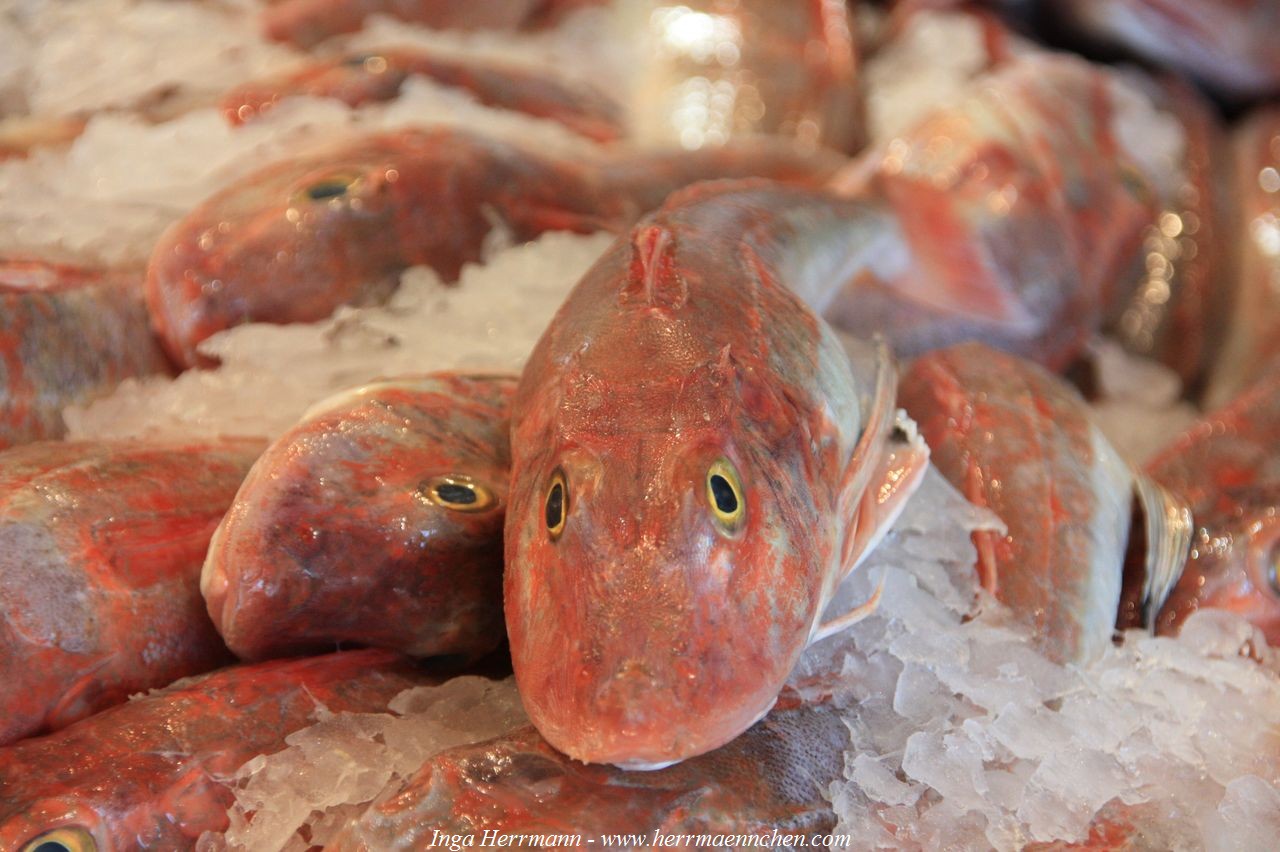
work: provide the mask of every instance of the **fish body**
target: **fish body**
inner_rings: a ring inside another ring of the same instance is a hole
[[[464,263],[479,262],[487,234],[500,227],[513,239],[522,242],[554,229],[582,233],[622,228],[690,179],[768,174],[815,184],[831,175],[832,159],[768,145],[696,159],[683,165],[667,154],[614,156],[580,161],[549,156],[510,144],[451,130],[428,131],[412,130],[367,136],[332,151],[272,165],[211,197],[164,233],[152,255],[147,274],[147,301],[154,327],[172,358],[186,367],[202,363],[195,346],[209,335],[243,322],[312,322],[329,316],[339,305],[374,300],[387,293],[399,272],[412,265],[428,265],[447,281],[456,280]]]
[[[62,419],[62,408],[109,392],[124,379],[169,371],[169,365],[151,333],[141,290],[141,275],[91,270],[37,260],[0,258],[0,449],[25,442],[61,437],[67,431]]]
[[[266,451],[246,478],[210,546],[200,583],[209,612],[228,646],[244,660],[319,651],[350,644],[386,647],[417,656],[448,654],[474,658],[494,649],[504,636],[501,609],[502,533],[509,467],[509,406],[515,378],[441,374],[378,382],[324,401]]]
[[[771,837],[774,833],[811,836],[830,833],[836,820],[825,791],[841,774],[849,735],[838,713],[832,707],[808,706],[792,701],[719,750],[655,772],[640,773],[580,763],[551,748],[532,726],[495,739],[438,753],[397,790],[376,800],[326,848],[335,852],[439,848],[435,833],[474,835],[493,830],[501,835],[580,834],[592,848],[617,849],[649,845],[620,842],[622,835],[729,835]]]
[[[388,651],[370,650],[334,654],[322,657],[238,666],[183,681],[110,709],[59,732],[0,749],[0,850],[42,849],[40,843],[60,839],[54,832],[64,832],[62,849],[120,852],[132,849],[193,849],[203,831],[225,831],[234,795],[226,780],[255,756],[284,749],[286,736],[313,723],[320,711],[378,712],[400,691],[432,682],[401,657]]]
[[[221,102],[226,117],[236,125],[267,113],[283,99],[295,96],[325,97],[338,99],[353,107],[372,101],[384,101],[397,97],[404,82],[412,76],[423,76],[438,84],[463,90],[483,104],[555,121],[596,142],[613,142],[622,137],[625,127],[620,104],[590,86],[564,84],[547,75],[487,61],[436,54],[422,49],[391,48],[370,52],[355,53],[328,60],[319,60],[291,74],[243,84],[225,94]]]
[[[573,290],[534,350],[521,379],[513,409],[512,484],[506,530],[505,612],[517,683],[531,720],[553,746],[580,760],[643,768],[665,765],[718,747],[746,729],[770,708],[801,652],[820,630],[819,617],[836,586],[897,509],[873,505],[879,495],[910,495],[924,462],[915,455],[882,492],[867,484],[881,463],[892,418],[892,369],[883,361],[875,379],[856,380],[835,333],[787,288],[836,269],[849,245],[845,205],[823,193],[755,182],[698,185],[678,194],[611,247]]]
[[[1280,363],[1273,363],[1269,373],[1226,406],[1205,416],[1151,460],[1146,471],[1168,489],[1186,498],[1197,524],[1190,560],[1169,601],[1161,611],[1156,626],[1161,633],[1176,633],[1185,619],[1200,607],[1228,609],[1240,614],[1264,632],[1269,644],[1280,645]]]
[[[974,532],[981,584],[1014,611],[1016,617],[1030,628],[1040,650],[1058,662],[1085,662],[1098,657],[1109,644],[1120,604],[1123,566],[1130,530],[1133,474],[1090,421],[1084,401],[1067,383],[1034,364],[974,342],[920,356],[903,376],[898,402],[916,419],[938,469],[973,503],[990,509],[1005,522],[1007,533]]]
[[[230,658],[206,614],[198,587],[199,567],[213,532],[262,445],[256,440],[241,440],[200,444],[53,442],[31,444],[0,453],[0,683],[0,744],[67,725],[144,690],[221,665]]]
[[[844,274],[809,299],[835,327],[856,334],[885,333],[903,357],[975,338],[1059,370],[1078,356],[1084,343],[1128,299],[1136,274],[1144,230],[1156,220],[1159,199],[1154,181],[1122,143],[1120,117],[1132,100],[1113,74],[1079,60],[1060,56],[1032,55],[1009,61],[974,82],[959,102],[934,110],[914,128],[857,158],[832,182],[836,193],[865,205],[860,238],[863,249]]]

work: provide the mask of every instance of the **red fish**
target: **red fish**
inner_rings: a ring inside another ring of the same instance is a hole
[[[1058,369],[1070,363],[1102,323],[1125,304],[1135,278],[1125,273],[1142,259],[1141,238],[1159,210],[1155,186],[1117,136],[1121,115],[1130,94],[1110,72],[1067,57],[1038,55],[1021,58],[978,80],[959,103],[936,111],[908,133],[857,159],[833,184],[838,193],[864,204],[858,236],[862,249],[842,273],[816,285],[807,297],[834,326],[856,334],[886,333],[899,353],[907,356],[974,338]]]
[[[1120,605],[1123,566],[1131,519],[1131,494],[1136,490],[1150,519],[1147,573],[1157,599],[1148,609],[1162,603],[1161,591],[1185,561],[1191,523],[1185,511],[1148,482],[1135,477],[1089,420],[1085,403],[1065,381],[1030,363],[974,342],[920,356],[903,377],[899,401],[917,421],[939,469],[972,503],[992,509],[1007,525],[1007,534],[975,532],[980,582],[1031,628],[1038,648],[1054,660],[1083,662],[1097,657],[1110,642]]]
[[[326,318],[341,304],[371,300],[388,290],[396,274],[410,265],[427,264],[448,281],[456,280],[463,264],[480,261],[485,236],[498,225],[517,240],[529,240],[549,230],[589,231],[623,228],[673,190],[695,179],[765,174],[815,185],[830,176],[834,166],[830,156],[809,157],[776,145],[709,153],[687,162],[670,155],[614,155],[586,162],[552,158],[508,144],[450,130],[394,132],[366,137],[333,152],[272,165],[207,200],[161,238],[152,256],[147,279],[147,299],[155,328],[175,361],[188,367],[200,363],[195,346],[209,335],[242,322],[306,322]]]
[[[244,84],[226,93],[221,102],[225,115],[235,125],[265,114],[286,97],[303,96],[336,98],[351,106],[393,99],[410,76],[424,76],[439,84],[465,90],[483,104],[555,121],[584,136],[599,142],[614,142],[623,136],[623,118],[620,104],[588,85],[571,85],[517,66],[505,66],[488,61],[437,55],[423,49],[393,48],[318,61],[292,74]]]
[[[875,542],[918,483],[927,453],[914,442],[890,452],[894,372],[882,350],[874,376],[852,376],[849,358],[829,327],[787,289],[838,269],[854,242],[848,238],[847,206],[821,193],[752,182],[702,185],[678,194],[606,253],[570,294],[529,359],[512,411],[512,484],[506,530],[505,611],[516,679],[531,720],[553,746],[580,760],[646,769],[716,749],[767,713],[805,645],[857,618],[819,623],[835,588]]]
[[[141,276],[85,269],[30,259],[0,259],[0,448],[35,440],[61,437],[66,431],[61,412],[65,407],[107,393],[126,378],[165,372],[170,368],[150,330],[142,294]]]
[[[346,643],[387,647],[418,656],[448,654],[474,658],[494,649],[503,637],[501,606],[502,534],[509,466],[509,408],[515,378],[438,375],[373,383],[321,403],[258,459],[213,539],[201,581],[209,612],[228,646],[244,660],[325,650]]]
[[[203,831],[226,831],[233,792],[224,780],[251,758],[283,749],[287,735],[313,723],[320,707],[335,712],[378,712],[401,691],[434,682],[392,652],[372,650],[230,668],[182,682],[106,711],[58,733],[0,749],[0,849],[48,852],[107,852],[130,849],[192,849]]]
[[[1270,373],[1224,408],[1205,416],[1152,460],[1146,469],[1155,480],[1184,497],[1191,506],[1197,527],[1189,563],[1157,621],[1159,632],[1176,633],[1184,619],[1201,607],[1228,609],[1240,614],[1264,632],[1269,645],[1280,645],[1280,362],[1273,362]]]
[[[224,664],[230,658],[206,614],[198,586],[199,567],[212,534],[262,445],[256,439],[205,444],[172,444],[61,442],[32,444],[0,453],[0,684],[0,743],[65,726],[140,691]]]

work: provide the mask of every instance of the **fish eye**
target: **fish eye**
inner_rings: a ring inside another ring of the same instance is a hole
[[[388,61],[384,56],[377,54],[360,54],[343,60],[341,64],[345,67],[362,70],[374,74],[379,74],[385,72],[388,66]]]
[[[96,842],[88,832],[79,828],[61,828],[41,834],[23,847],[22,852],[96,852],[97,848]]]
[[[568,501],[567,482],[562,471],[557,469],[553,475],[546,497],[544,511],[546,525],[552,541],[559,539],[567,521]]]
[[[1266,578],[1272,592],[1280,597],[1280,539],[1272,545],[1268,554],[1265,566]]]
[[[493,492],[472,478],[462,474],[450,474],[436,477],[426,481],[419,490],[429,502],[455,511],[466,512],[476,512],[486,510],[495,503]]]
[[[357,173],[335,175],[321,179],[309,185],[299,193],[298,200],[306,200],[320,202],[332,201],[343,197],[359,182],[360,177]]]
[[[719,525],[729,532],[735,532],[741,528],[745,515],[745,502],[740,478],[731,463],[723,458],[713,463],[708,471],[706,481],[706,494],[712,513]]]

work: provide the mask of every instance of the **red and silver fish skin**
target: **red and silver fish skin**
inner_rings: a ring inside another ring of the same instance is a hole
[[[197,444],[61,442],[31,444],[0,453],[0,683],[0,743],[67,725],[145,689],[166,685],[176,678],[205,671],[227,662],[230,657],[208,618],[198,588],[199,568],[211,536],[262,445],[254,439]]]
[[[776,708],[769,716],[721,749],[660,771],[641,773],[579,763],[552,749],[531,726],[487,742],[451,749],[434,756],[396,792],[376,800],[325,848],[331,852],[430,849],[436,832],[472,835],[492,830],[508,836],[547,833],[581,834],[592,848],[620,848],[605,842],[605,834],[726,834],[770,836],[775,830],[781,834],[827,835],[835,825],[835,815],[827,798],[829,784],[841,777],[849,733],[834,708],[796,705]]]
[[[273,109],[284,98],[299,96],[336,98],[351,106],[395,98],[410,76],[423,76],[438,84],[465,90],[482,104],[555,121],[581,135],[598,142],[614,142],[624,135],[624,121],[621,106],[608,96],[584,84],[571,85],[527,69],[468,58],[438,55],[424,49],[393,48],[351,54],[334,59],[318,61],[292,74],[244,84],[225,94],[220,103],[226,116],[234,125],[251,120]]]
[[[67,431],[61,415],[65,407],[109,392],[126,378],[166,372],[171,368],[150,330],[142,292],[141,275],[93,270],[29,259],[0,259],[0,449],[31,441],[61,437]]]
[[[348,643],[391,648],[416,656],[451,654],[473,659],[494,649],[505,635],[501,610],[502,532],[509,473],[509,411],[515,378],[441,374],[377,382],[321,403],[300,424],[276,441],[253,467],[213,539],[200,581],[208,610],[229,648],[245,660],[326,650]],[[451,484],[471,491],[472,503],[442,502],[437,488]]]
[[[1032,55],[1011,61],[976,81],[959,104],[937,110],[909,132],[862,156],[832,182],[838,194],[863,203],[863,251],[848,271],[810,299],[834,326],[856,334],[885,333],[904,356],[976,338],[1059,370],[1072,361],[1092,334],[1129,296],[1127,268],[1140,261],[1143,230],[1157,219],[1158,197],[1149,177],[1130,160],[1117,136],[1122,101],[1115,76],[1083,61],[1061,56]]]
[[[768,710],[817,626],[817,616],[848,567],[850,479],[859,464],[851,456],[868,407],[833,332],[786,288],[805,277],[829,274],[850,244],[841,219],[846,205],[819,192],[750,182],[696,186],[674,197],[610,249],[579,283],[545,332],[525,368],[513,408],[512,485],[506,531],[505,610],[516,678],[530,719],[553,746],[580,760],[640,767],[662,765],[713,749],[741,733]],[[716,470],[737,481],[735,502],[742,511],[724,518],[710,488]],[[548,498],[561,482],[562,512]],[[558,534],[548,525],[563,518]]]
[[[1280,645],[1280,397],[1280,362],[1275,362],[1270,373],[1226,407],[1201,419],[1148,464],[1149,475],[1189,501],[1196,524],[1191,558],[1167,605],[1160,612],[1156,626],[1162,633],[1176,633],[1187,616],[1199,608],[1221,608],[1237,612],[1263,631],[1269,644]]]
[[[1274,35],[1280,31],[1280,4],[1272,0],[1054,0],[1055,8],[1073,24],[1093,36],[1115,43],[1159,64],[1187,73],[1227,96],[1245,99],[1280,91],[1280,42]]]
[[[284,749],[286,736],[313,723],[319,707],[335,712],[379,712],[401,691],[433,682],[401,657],[388,651],[373,650],[233,667],[185,681],[111,709],[57,733],[0,749],[0,850],[19,850],[49,831],[64,828],[82,830],[92,837],[99,852],[122,852],[134,849],[193,849],[204,831],[223,831],[228,827],[227,811],[235,799],[231,788],[222,781],[255,756]]]
[[[1130,523],[1131,473],[1088,418],[1086,404],[1068,384],[1036,365],[973,342],[920,356],[903,375],[898,401],[917,422],[938,468],[971,502],[991,509],[1007,525],[1007,534],[975,532],[980,582],[1031,628],[1039,649],[1058,661],[1088,661],[1109,645],[1121,593],[1121,572]]]
[[[486,235],[500,225],[516,240],[528,240],[553,229],[587,233],[602,229],[621,230],[687,180],[763,174],[814,184],[828,178],[833,168],[830,156],[808,156],[774,145],[708,155],[684,165],[668,154],[627,154],[587,160],[555,159],[510,144],[450,130],[411,130],[365,137],[336,150],[271,165],[213,196],[165,233],[153,253],[147,275],[147,299],[154,327],[174,360],[187,367],[202,363],[195,346],[210,335],[243,322],[308,322],[326,318],[341,304],[371,300],[387,292],[398,272],[417,264],[429,265],[447,281],[456,280],[464,264],[480,261]]]
[[[862,142],[858,52],[846,0],[795,0],[783,3],[768,0],[684,0],[642,6],[645,50],[636,88],[642,94],[634,100],[635,124],[640,133],[693,149],[719,145],[747,133],[781,136],[850,153]]]

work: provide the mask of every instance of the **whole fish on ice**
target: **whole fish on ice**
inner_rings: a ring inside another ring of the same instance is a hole
[[[265,452],[249,473],[211,543],[200,583],[211,617],[228,646],[244,660],[327,650],[345,644],[384,646],[417,656],[450,654],[473,659],[498,647],[504,632],[501,610],[502,531],[509,471],[509,409],[515,378],[441,374],[376,382],[322,401]]]
[[[242,322],[307,322],[326,318],[341,304],[373,300],[389,291],[398,272],[417,263],[432,267],[446,282],[456,280],[463,264],[480,261],[486,236],[496,227],[521,242],[553,229],[586,233],[604,229],[621,230],[675,189],[701,178],[765,175],[814,186],[830,176],[839,157],[801,154],[788,145],[764,143],[691,155],[620,153],[588,158],[555,157],[462,132],[409,130],[364,137],[333,151],[271,165],[213,196],[168,230],[155,247],[149,266],[146,292],[153,325],[173,359],[186,367],[200,363],[195,346],[209,335]]]
[[[0,849],[27,852],[107,852],[130,849],[190,850],[204,831],[225,832],[234,795],[228,780],[249,759],[284,748],[286,736],[313,723],[323,708],[333,712],[379,712],[401,691],[438,681],[416,670],[406,659],[387,651],[367,650],[303,659],[238,666],[183,681],[105,711],[57,733],[0,748]]]
[[[529,717],[551,744],[576,759],[635,767],[663,766],[717,748],[767,713],[805,645],[860,615],[819,622],[833,591],[890,523],[918,482],[928,454],[918,442],[892,442],[894,371],[883,349],[867,374],[855,379],[846,353],[830,328],[787,289],[838,269],[851,245],[845,205],[821,193],[760,182],[697,185],[679,194],[613,246],[576,286],[540,340],[522,376],[512,413],[512,483],[506,530],[505,611],[515,673]]]
[[[222,665],[230,657],[208,618],[199,591],[199,568],[213,532],[262,445],[257,439],[205,443],[41,442],[0,452],[0,684],[0,743],[65,726],[143,690]]]

